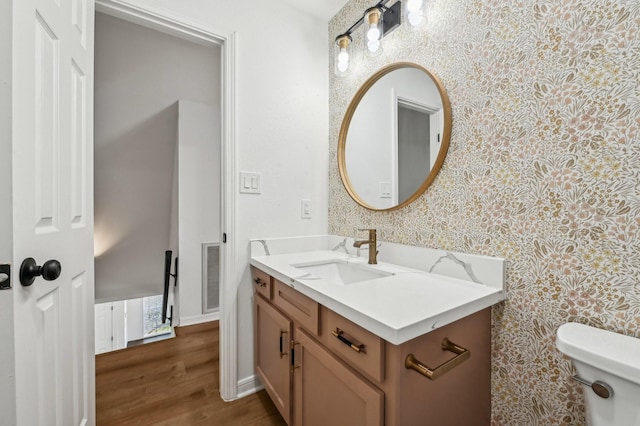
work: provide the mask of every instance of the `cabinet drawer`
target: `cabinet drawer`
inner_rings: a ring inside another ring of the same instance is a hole
[[[378,382],[382,382],[384,378],[384,340],[370,332],[328,309],[323,308],[322,317],[322,335],[326,337],[327,347],[355,368],[363,372]]]
[[[318,335],[318,329],[319,307],[318,303],[307,297],[296,290],[274,278],[273,283],[274,287],[273,296],[273,304],[280,308],[285,314],[314,334]]]
[[[263,295],[265,298],[270,299],[272,298],[272,277],[260,270],[252,266],[251,269],[252,278],[253,286],[256,292]]]

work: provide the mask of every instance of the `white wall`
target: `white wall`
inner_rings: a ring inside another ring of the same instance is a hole
[[[12,62],[11,58],[12,30],[12,2],[3,0],[0,4],[0,153],[0,193],[3,197],[0,209],[0,263],[11,263],[13,255],[12,245],[13,241],[12,234],[12,159],[11,90]],[[15,395],[13,342],[14,338],[13,327],[13,290],[5,290],[0,292],[0,396]],[[15,424],[15,397],[0,397],[0,412],[4,421],[8,424]],[[16,274],[15,264],[11,273]]]
[[[208,242],[218,242],[220,234],[220,120],[221,114],[219,106],[214,107],[196,102],[179,101],[178,143],[179,173],[179,200],[178,204],[179,214],[179,276],[178,283],[180,324],[198,322],[203,314],[203,281],[202,244]]]
[[[246,0],[241,3],[215,0],[126,0],[127,4],[165,13],[219,33],[237,32],[237,171],[261,172],[262,176],[262,195],[238,195],[237,235],[229,235],[236,242],[237,282],[224,283],[226,296],[238,299],[238,377],[240,381],[254,376],[253,361],[252,291],[248,262],[249,238],[319,234],[327,232],[328,134],[328,70],[327,21],[307,15],[280,1]],[[313,201],[313,219],[300,219],[300,201],[303,197]]]
[[[177,100],[182,99],[212,104],[220,100],[220,47],[205,47],[118,19],[98,13],[96,17],[95,90],[95,199],[96,301],[110,301],[162,294],[164,251],[169,249],[172,217],[172,193],[178,119]]]

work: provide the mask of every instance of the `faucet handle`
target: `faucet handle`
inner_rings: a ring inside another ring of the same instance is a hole
[[[361,231],[368,231],[369,235],[369,239],[373,241],[376,241],[377,236],[377,232],[375,228],[362,228],[358,230]]]

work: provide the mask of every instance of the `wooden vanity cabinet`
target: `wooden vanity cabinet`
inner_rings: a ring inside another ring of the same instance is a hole
[[[302,329],[296,329],[296,335],[294,377],[294,412],[296,425],[313,426],[341,425],[360,426],[382,426],[384,419],[384,393],[327,350]]]
[[[272,303],[296,323],[310,331],[314,335],[318,335],[319,319],[319,304],[291,287],[273,278],[273,294]]]
[[[272,292],[273,278],[267,274],[260,270],[255,268],[251,268],[252,274],[252,280],[254,285],[254,289],[257,294],[260,294],[268,300],[270,300],[272,296]]]
[[[291,411],[291,350],[292,322],[265,299],[256,292],[255,297],[255,364],[256,372],[266,390],[286,422],[290,425]]]
[[[264,298],[256,289],[256,372],[288,425],[299,426],[350,425],[377,426],[419,426],[438,425],[483,426],[491,424],[490,375],[491,308],[485,309],[399,345],[393,345],[284,284],[270,277],[272,284],[271,299]],[[469,358],[433,381],[404,365],[407,357],[410,353],[430,368],[438,367],[455,356],[452,352],[441,349],[445,338],[468,349],[470,354]],[[281,357],[279,343],[283,330],[294,334],[285,351],[295,354]]]

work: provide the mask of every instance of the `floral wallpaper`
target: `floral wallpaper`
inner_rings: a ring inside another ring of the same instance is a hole
[[[452,142],[441,172],[427,192],[411,205],[395,212],[371,212],[351,201],[340,180],[336,161],[331,162],[329,197],[329,232],[340,235],[358,235],[357,227],[377,227],[380,240],[471,253],[503,257],[508,260],[507,301],[493,308],[492,425],[584,425],[583,388],[571,379],[572,364],[555,349],[555,332],[562,323],[576,321],[640,338],[640,34],[640,3],[636,0],[429,0],[427,25],[415,28],[405,23],[383,40],[383,52],[375,57],[362,56],[362,30],[355,30],[351,74],[341,78],[333,76],[333,39],[352,25],[376,1],[352,0],[330,21],[330,158],[336,158],[338,134],[345,111],[358,88],[380,67],[398,61],[411,61],[420,64],[440,77],[450,97],[453,119]]]

